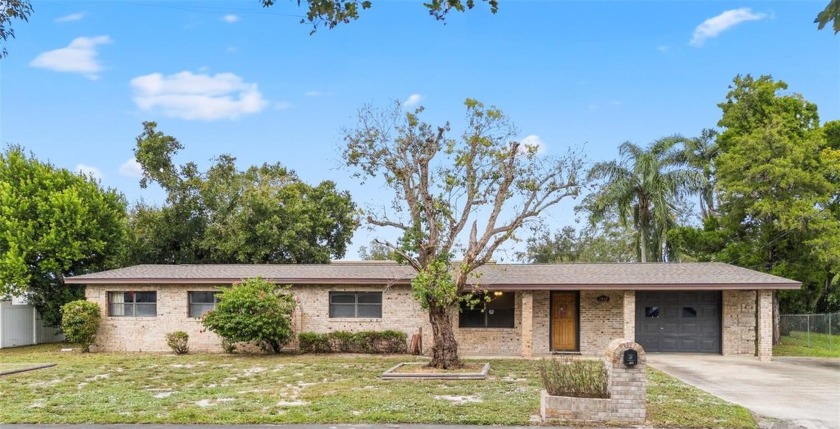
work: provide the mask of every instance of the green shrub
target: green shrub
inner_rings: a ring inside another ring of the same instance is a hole
[[[61,323],[61,327],[68,341],[75,343],[79,343],[82,347],[82,352],[90,352],[90,347],[95,341],[96,334],[101,316],[99,305],[90,301],[82,300],[76,300],[63,305],[61,309],[62,318]]]
[[[187,354],[189,351],[188,342],[189,336],[186,332],[182,331],[176,331],[165,334],[165,336],[168,346],[172,349],[175,354]]]
[[[326,334],[321,334],[310,332],[306,332],[299,335],[299,351],[306,353],[327,353],[332,351],[329,338]]]
[[[545,388],[549,395],[559,396],[602,398],[609,398],[607,372],[603,362],[599,360],[588,360],[565,358],[559,359],[542,359],[539,365],[539,371]]]
[[[386,331],[364,331],[358,332],[336,331],[325,334],[308,332],[299,334],[299,351],[306,353],[397,353],[405,353],[407,349],[406,341],[407,336],[404,332],[388,330]]]
[[[294,298],[288,291],[290,286],[278,286],[265,281],[260,278],[246,280],[242,283],[223,289],[216,308],[202,316],[202,322],[205,327],[231,343],[242,342],[253,342],[265,351],[279,353],[282,349],[293,337],[291,316],[294,310],[295,302]]]

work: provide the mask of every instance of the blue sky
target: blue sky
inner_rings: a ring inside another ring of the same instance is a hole
[[[17,38],[8,43],[9,56],[0,61],[0,144],[19,144],[60,167],[95,171],[104,185],[119,189],[130,200],[162,201],[160,190],[140,190],[131,155],[143,121],[156,120],[161,131],[176,137],[187,147],[176,161],[207,165],[212,157],[225,152],[237,157],[241,166],[279,161],[311,184],[328,178],[350,192],[361,206],[380,203],[390,195],[378,186],[360,186],[340,164],[340,129],[352,126],[354,111],[364,103],[384,105],[394,100],[425,105],[429,122],[451,121],[456,131],[463,114],[462,101],[469,96],[500,107],[518,124],[522,137],[541,142],[547,154],[561,154],[570,146],[583,147],[589,161],[616,158],[618,145],[626,140],[644,143],[674,133],[696,136],[703,127],[715,127],[728,86],[735,74],[771,74],[819,106],[822,120],[840,119],[840,38],[827,31],[817,31],[812,21],[826,1],[749,2],[617,1],[502,1],[498,15],[491,15],[484,4],[465,14],[452,14],[444,25],[428,16],[420,1],[374,1],[374,7],[351,24],[309,35],[310,26],[297,23],[303,11],[288,0],[264,10],[257,1],[36,1],[30,23],[14,22]],[[556,226],[574,223],[571,201],[545,214],[546,221]],[[379,234],[361,229],[347,257],[356,258],[356,248]]]

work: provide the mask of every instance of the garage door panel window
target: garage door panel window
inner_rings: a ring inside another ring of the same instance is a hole
[[[156,291],[150,291],[136,292],[134,291],[129,291],[125,292],[108,292],[109,310],[109,316],[114,317],[154,317],[157,315],[156,308]]]
[[[682,310],[682,317],[685,318],[696,318],[697,316],[697,310],[692,307],[683,307]]]
[[[646,307],[645,310],[645,317],[648,318],[659,318],[660,308],[656,306],[653,307]]]
[[[329,299],[329,318],[382,318],[382,292],[330,292]]]

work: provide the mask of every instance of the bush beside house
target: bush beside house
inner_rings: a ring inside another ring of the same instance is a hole
[[[61,308],[62,319],[61,320],[61,326],[66,338],[70,342],[79,343],[82,348],[82,352],[90,352],[90,346],[94,344],[101,316],[100,309],[96,303],[84,300],[76,300],[63,305]]]
[[[224,343],[250,342],[255,344],[265,351],[277,353],[293,339],[292,316],[295,306],[295,299],[289,291],[289,286],[277,286],[260,278],[254,278],[225,289],[220,294],[216,308],[203,316],[202,323],[206,328],[222,337]]]
[[[311,332],[307,332],[299,334],[299,351],[306,353],[335,353],[339,352],[350,353],[405,353],[407,349],[406,341],[408,336],[403,332],[390,330],[384,331],[364,331],[360,332],[338,331],[322,334]]]

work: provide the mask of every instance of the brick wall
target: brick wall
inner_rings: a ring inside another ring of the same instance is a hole
[[[221,288],[201,285],[157,285],[119,286],[94,285],[86,287],[86,298],[100,305],[103,317],[98,333],[96,350],[107,351],[170,351],[163,336],[170,331],[183,330],[189,334],[190,350],[220,352],[221,339],[213,333],[204,330],[199,320],[188,317],[188,291],[213,291]],[[293,291],[300,303],[293,317],[296,331],[327,333],[333,331],[396,330],[404,332],[410,337],[422,327],[424,352],[430,353],[432,344],[432,333],[427,314],[412,297],[409,286],[328,286],[315,285],[311,286],[294,286]],[[452,321],[463,356],[482,355],[517,356],[521,354],[521,295],[516,293],[515,328],[458,328],[458,313],[454,311]],[[329,318],[329,291],[357,291],[362,292],[383,291],[382,318]],[[129,291],[157,291],[157,317],[109,317],[107,292],[122,292]],[[547,321],[534,324],[539,329],[547,330]],[[546,309],[543,313],[546,320],[548,314]],[[544,342],[547,351],[547,340],[539,339]],[[543,300],[547,302],[547,293]]]
[[[409,286],[394,286],[387,288],[380,286],[337,286],[316,285],[312,286],[294,286],[292,290],[298,299],[301,317],[300,331],[324,333],[335,331],[372,331],[395,330],[405,332],[409,338],[423,328],[423,342],[424,348],[431,348],[431,330],[427,314],[413,298]],[[382,303],[382,318],[329,318],[329,291],[383,292]]]
[[[209,331],[202,332],[203,328],[199,320],[188,317],[187,291],[211,291],[219,289],[212,286],[180,285],[150,286],[146,285],[130,286],[121,285],[117,286],[95,285],[86,287],[86,298],[99,304],[102,314],[102,321],[97,333],[96,350],[111,351],[169,351],[164,335],[169,332],[180,330],[187,332],[189,336],[189,348],[194,351],[221,351],[219,336]],[[120,292],[129,291],[157,291],[157,317],[109,317],[107,292]]]
[[[757,292],[757,330],[756,354],[762,362],[771,360],[772,354],[773,330],[773,313],[772,309],[773,301],[773,290],[762,290]]]
[[[189,345],[193,351],[220,351],[220,339],[210,331],[204,332],[199,320],[188,317],[187,291],[216,291],[217,287],[200,285],[118,286],[93,285],[87,287],[86,295],[89,300],[99,303],[103,316],[97,339],[98,350],[153,351],[169,351],[164,338],[165,333],[180,330],[186,331],[190,336]],[[296,286],[292,289],[300,303],[294,318],[294,324],[297,332],[307,331],[324,333],[339,330],[357,331],[368,330],[397,330],[405,332],[409,337],[422,327],[424,352],[430,353],[432,344],[431,329],[426,312],[413,300],[409,286]],[[635,294],[631,291],[581,291],[580,296],[580,354],[592,356],[600,354],[611,340],[618,338],[632,339],[635,329]],[[452,320],[462,356],[519,356],[523,353],[522,324],[522,292],[516,292],[515,326],[511,328],[458,328],[458,313],[453,311]],[[756,351],[756,291],[723,291],[723,355],[754,355]],[[329,319],[328,291],[383,291],[383,317],[379,319]],[[107,291],[157,291],[157,317],[108,317]],[[546,291],[532,291],[531,348],[533,355],[549,354],[550,328],[550,292]],[[596,299],[602,295],[609,297],[608,301],[600,302]],[[769,351],[763,350],[764,356],[769,356]]]
[[[756,351],[756,291],[725,290],[722,297],[722,323],[723,327],[722,338],[722,355],[754,355]]]
[[[514,328],[458,328],[458,315],[456,311],[451,318],[455,329],[455,335],[459,345],[459,349],[464,355],[485,356],[521,356],[522,292],[515,292],[515,301]]]
[[[533,330],[532,345],[533,343],[533,353],[537,355],[549,353],[550,341],[550,291],[534,291]]]
[[[601,355],[609,343],[614,339],[623,338],[625,326],[624,314],[624,291],[580,291],[580,352],[584,355]],[[609,301],[599,302],[596,298],[603,295],[609,297]]]

